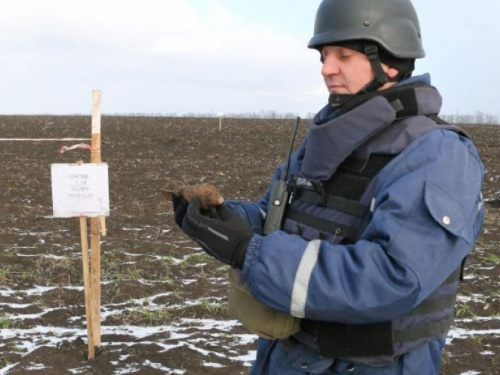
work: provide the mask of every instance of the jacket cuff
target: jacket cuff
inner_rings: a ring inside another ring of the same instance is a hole
[[[260,255],[260,250],[263,239],[263,237],[257,234],[254,234],[251,239],[248,245],[243,266],[241,270],[240,274],[242,278],[248,286],[248,281],[250,273],[255,263]]]

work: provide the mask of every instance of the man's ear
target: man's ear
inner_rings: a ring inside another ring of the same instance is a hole
[[[391,67],[388,67],[387,72],[387,76],[391,79],[395,78],[399,73],[400,72],[396,69]]]

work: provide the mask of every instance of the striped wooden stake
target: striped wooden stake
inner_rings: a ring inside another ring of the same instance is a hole
[[[90,219],[91,223],[91,292],[92,308],[93,312],[92,317],[93,338],[96,346],[101,346],[100,317],[101,296],[100,251],[100,240],[101,218],[97,217]],[[91,156],[91,163],[101,163],[101,157],[101,90],[93,90],[92,105],[91,145],[92,149]]]
[[[85,306],[87,327],[88,343],[88,360],[95,358],[95,350],[94,335],[92,317],[93,313],[92,308],[90,279],[89,270],[88,247],[88,241],[87,220],[85,217],[81,217],[80,220],[81,240],[84,286]]]
[[[104,217],[92,217],[90,220],[90,237],[91,253],[89,262],[88,249],[88,237],[87,218],[83,217],[80,220],[83,272],[86,316],[88,341],[88,360],[95,358],[95,347],[101,346],[101,334],[100,330],[101,322],[100,316],[101,298],[100,249],[100,242],[101,228],[105,227]],[[101,143],[101,90],[94,90],[92,100],[91,148],[91,163],[101,163],[101,153],[100,149]]]

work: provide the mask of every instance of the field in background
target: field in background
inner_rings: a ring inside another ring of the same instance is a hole
[[[48,219],[52,212],[50,177],[50,164],[90,161],[88,150],[75,150],[60,155],[59,148],[72,142],[0,142],[0,374],[221,374],[246,374],[255,353],[254,337],[226,314],[227,288],[227,268],[206,255],[174,225],[170,204],[163,199],[161,189],[176,179],[189,184],[207,182],[218,186],[226,198],[255,199],[265,191],[272,173],[285,154],[293,127],[293,119],[223,119],[221,132],[218,118],[106,117],[102,119],[102,159],[109,164],[111,215],[107,220],[108,235],[102,239],[102,346],[95,360],[87,361],[86,331],[78,219]],[[500,211],[500,126],[467,126],[466,129],[478,146],[487,169],[484,188],[487,210],[484,231],[475,250],[467,262],[466,279],[460,289],[456,323],[451,332],[445,352],[443,374],[498,374],[500,350],[500,234],[498,226]],[[81,116],[0,116],[0,138],[33,138],[90,137],[90,118]],[[308,126],[305,120],[300,128],[297,143],[306,135]]]

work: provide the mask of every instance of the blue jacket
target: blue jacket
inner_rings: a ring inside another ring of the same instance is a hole
[[[255,233],[250,242],[241,274],[253,295],[269,306],[302,318],[352,324],[367,324],[398,318],[430,296],[459,266],[466,255],[471,251],[482,224],[483,212],[481,189],[484,170],[477,151],[470,139],[448,130],[433,130],[418,137],[407,145],[377,176],[370,194],[371,211],[356,242],[348,245],[322,240],[309,240],[279,230],[265,237],[261,235],[270,193],[270,188],[258,202],[227,202],[230,206],[248,221]],[[391,113],[384,100],[370,99],[352,121],[336,121],[340,125],[325,136],[307,139],[291,159],[290,174],[300,175],[312,180],[326,180],[354,149],[361,153],[356,124],[371,122],[392,123]],[[441,103],[440,98],[423,96],[417,99],[419,115],[401,121],[412,122],[417,126],[429,120],[425,115],[438,113]],[[311,128],[315,132],[321,125],[327,107],[313,121]],[[397,147],[398,143],[386,136],[384,148]],[[272,179],[277,179],[282,171],[282,164]],[[297,295],[297,285],[303,291]]]

